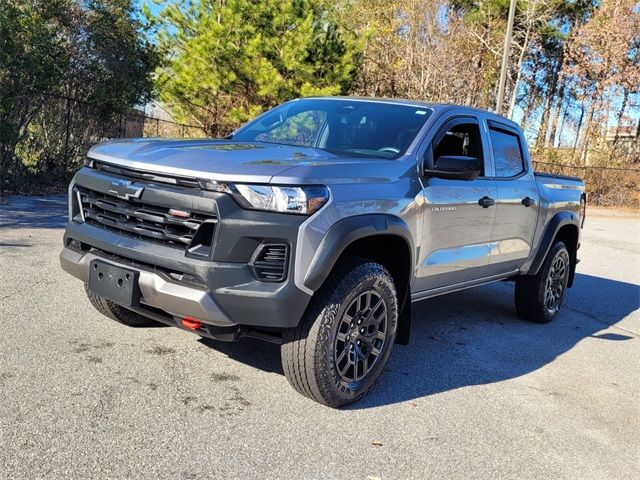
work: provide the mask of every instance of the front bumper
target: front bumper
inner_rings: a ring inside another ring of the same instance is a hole
[[[195,317],[207,324],[224,327],[237,325],[218,308],[210,293],[205,290],[168,281],[158,274],[143,270],[139,270],[139,278],[138,282],[141,295],[141,304],[159,309],[174,317],[181,317],[188,316]],[[61,267],[67,272],[86,283],[89,283],[90,265],[92,260],[99,259],[104,259],[92,253],[73,250],[65,247],[60,254]],[[131,268],[126,264],[110,261],[109,263],[125,268]]]
[[[141,295],[141,306],[151,307],[175,318],[191,316],[199,319],[202,323],[221,327],[244,326],[283,329],[297,326],[311,297],[297,286],[294,281],[296,244],[299,226],[307,218],[301,216],[244,210],[228,195],[135,180],[135,185],[145,187],[140,201],[175,208],[215,211],[217,216],[215,235],[210,254],[206,258],[190,256],[185,250],[151,241],[82,221],[79,214],[78,199],[73,187],[78,186],[107,194],[113,176],[84,167],[73,179],[70,189],[70,220],[65,232],[64,245],[60,260],[63,269],[84,282],[88,282],[90,262],[96,258],[123,267],[140,271],[139,284]],[[279,282],[266,282],[257,277],[250,264],[257,248],[264,243],[283,243],[289,247],[286,280]]]

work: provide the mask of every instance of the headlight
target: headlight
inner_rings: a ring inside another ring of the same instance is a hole
[[[329,192],[326,186],[282,186],[239,184],[225,184],[207,180],[201,180],[199,185],[208,190],[229,193],[245,208],[278,212],[283,213],[292,213],[310,215],[319,210],[329,200]]]

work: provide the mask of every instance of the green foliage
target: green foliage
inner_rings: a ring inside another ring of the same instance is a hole
[[[150,98],[153,87],[152,73],[158,64],[159,55],[143,34],[143,24],[136,18],[133,0],[0,0],[0,194],[7,185],[8,176],[13,184],[23,183],[30,173],[36,173],[49,179],[53,177],[64,178],[75,168],[79,154],[91,144],[101,140],[113,117]]]
[[[261,134],[256,138],[261,141],[307,146],[314,143],[318,136],[324,123],[326,116],[325,112],[317,111],[306,111],[290,117],[279,126],[267,132]]]
[[[0,0],[0,146],[16,143],[34,112],[34,106],[29,97],[51,91],[61,79],[68,64],[68,56],[65,51],[63,41],[57,34],[62,24],[56,14],[57,9],[65,5],[65,1],[49,1],[17,2],[10,0]]]
[[[331,95],[347,93],[358,61],[361,45],[352,33],[337,24],[331,2],[307,0],[265,0],[258,2],[247,0],[181,0],[168,5],[155,17],[146,9],[146,15],[157,30],[157,41],[168,59],[159,72],[158,83],[161,99],[172,108],[180,121],[199,123],[214,135],[222,134],[266,109],[291,98],[314,95]]]
[[[108,113],[121,113],[135,105],[148,101],[153,90],[153,79],[150,74],[159,63],[159,56],[144,35],[142,23],[137,19],[132,0],[87,0],[82,23],[78,26],[76,39],[80,41],[78,54],[75,58],[74,73],[79,76],[73,97],[78,99],[78,93],[82,94],[85,101]]]

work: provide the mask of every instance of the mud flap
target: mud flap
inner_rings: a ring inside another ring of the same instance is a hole
[[[406,288],[405,298],[403,300],[401,304],[402,305],[400,313],[398,317],[398,326],[397,326],[395,342],[402,345],[408,345],[410,340],[411,325],[412,317],[412,303],[410,299],[409,288]]]

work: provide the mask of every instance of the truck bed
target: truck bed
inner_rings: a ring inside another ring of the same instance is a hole
[[[534,173],[535,177],[539,177],[550,178],[561,180],[566,180],[566,181],[582,183],[582,179],[580,177],[564,175],[556,174],[545,172],[539,172],[535,171]]]

